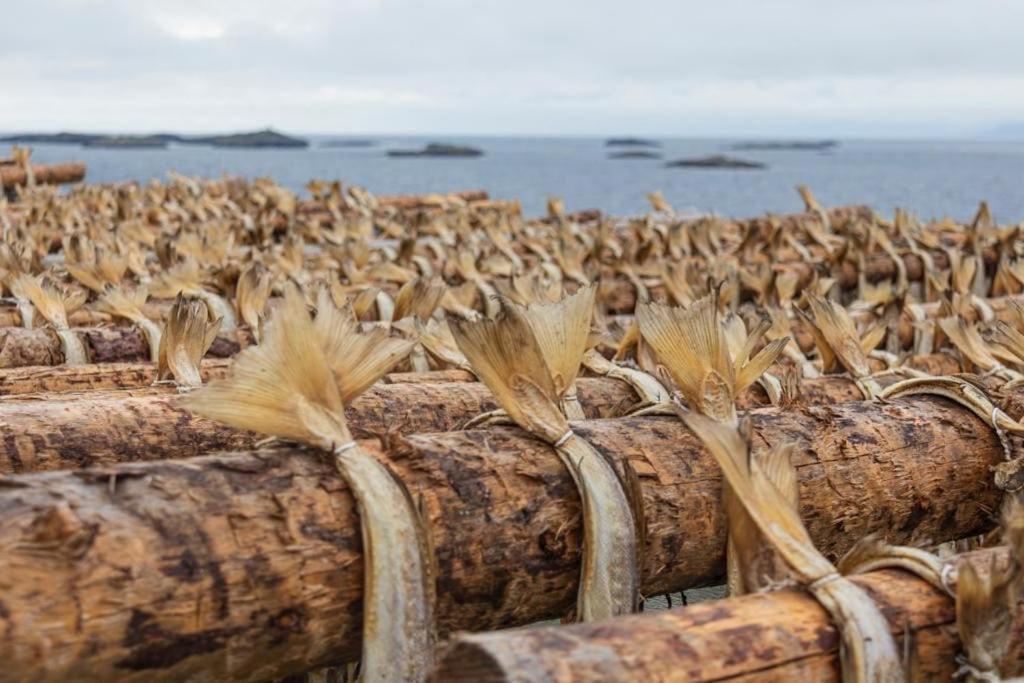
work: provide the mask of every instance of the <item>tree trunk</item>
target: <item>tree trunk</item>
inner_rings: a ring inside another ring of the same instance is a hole
[[[124,391],[96,391],[87,393],[9,398],[0,403],[0,473],[17,473],[114,464],[134,461],[191,457],[216,451],[254,447],[264,436],[233,429],[195,415],[181,405],[177,391],[170,386]],[[499,407],[487,387],[479,382],[378,384],[356,399],[346,411],[349,427],[356,438],[428,432],[442,432],[461,428],[471,418]],[[630,386],[617,380],[593,379],[579,381],[578,394],[589,418],[613,417],[638,400]]]
[[[103,469],[26,475],[0,479],[0,622],[0,681],[217,680],[268,680],[355,658],[359,655],[363,563],[355,503],[331,464],[312,452],[293,449],[124,465]],[[527,624],[565,614],[576,598],[580,564],[581,508],[576,487],[551,447],[512,428],[399,437],[360,444],[388,462],[423,505],[436,554],[439,626],[443,635],[457,629],[483,630]],[[882,404],[864,402],[752,412],[755,448],[794,441],[801,488],[801,514],[817,547],[833,559],[868,532],[885,532],[894,543],[941,542],[986,531],[1001,497],[988,468],[1004,458],[992,428],[962,408],[942,399],[915,397]],[[608,457],[628,457],[639,475],[648,530],[641,565],[643,594],[650,595],[718,582],[723,572],[726,529],[718,468],[693,435],[674,417],[579,422],[578,432]]]
[[[41,471],[145,460],[191,457],[219,450],[253,447],[262,437],[232,429],[195,415],[181,405],[174,387],[149,387],[125,391],[97,390],[84,393],[36,394],[0,400],[0,473]],[[479,382],[437,382],[451,373],[397,373],[356,399],[345,413],[355,438],[459,430],[472,418],[499,407],[487,387]],[[631,386],[617,379],[584,378],[577,380],[578,395],[588,419],[622,416],[640,401]],[[801,382],[799,403],[822,405],[863,400],[863,395],[852,380],[837,375]],[[739,406],[745,409],[767,406],[769,397],[756,385],[740,397]],[[881,375],[878,379],[883,386],[903,378],[897,375]]]
[[[50,327],[29,328],[11,327],[0,329],[0,369],[33,366],[52,366],[62,364],[64,359],[60,340]],[[150,348],[142,331],[134,326],[81,328],[74,330],[82,340],[91,363],[137,362],[150,360]],[[241,347],[240,340],[247,344],[252,342],[251,336],[244,330],[236,333],[223,333],[217,337],[207,354],[210,357],[224,358],[235,355]]]
[[[35,396],[32,400],[47,400],[53,398],[67,398],[58,395],[72,391],[87,392],[94,390],[133,389],[146,389],[153,384],[156,374],[156,365],[149,362],[133,363],[108,363],[73,366],[31,366],[0,370],[0,397],[32,394],[51,393],[59,396]],[[456,382],[472,382],[477,380],[471,372],[460,370],[437,370],[418,373],[407,372],[393,373],[384,376],[381,381],[386,384]],[[228,375],[232,362],[232,358],[207,358],[202,361],[201,371],[204,382],[222,378]],[[77,397],[86,401],[92,394],[86,393]]]
[[[149,362],[132,363],[109,363],[72,366],[32,366],[7,369],[0,372],[0,397],[27,394],[49,393],[84,392],[105,389],[142,389],[152,384],[156,377],[156,364]],[[211,358],[202,360],[201,371],[204,382],[226,376],[232,359]],[[83,394],[79,399],[88,400],[89,394]],[[46,400],[57,397],[47,396],[42,399]]]
[[[486,683],[529,681],[556,683],[575,681],[643,681],[662,683],[721,680],[752,680],[839,682],[839,634],[825,609],[806,591],[787,589],[709,602],[683,608],[589,624],[536,628],[460,637],[449,645],[435,672],[435,680]],[[888,569],[851,578],[877,602],[899,642],[904,641],[908,628],[913,635],[907,646],[913,680],[952,680],[961,646],[957,633],[954,599],[907,571]],[[956,564],[969,563],[982,575],[988,574],[993,560],[1005,567],[1008,557],[1005,547],[966,554],[955,558]],[[1016,636],[1005,661],[1014,668],[1002,673],[1018,675],[1023,672],[1024,640]],[[1024,622],[1024,603],[1018,606],[1016,623]]]
[[[393,207],[403,211],[410,211],[419,209],[435,207],[445,203],[482,201],[490,199],[487,190],[467,190],[446,194],[414,194],[382,195],[376,198],[381,206]]]
[[[78,182],[84,179],[86,172],[86,164],[79,162],[70,162],[66,163],[42,165],[31,165],[36,184],[62,184]],[[27,184],[28,175],[24,167],[12,164],[0,166],[0,184],[5,188],[10,188]]]

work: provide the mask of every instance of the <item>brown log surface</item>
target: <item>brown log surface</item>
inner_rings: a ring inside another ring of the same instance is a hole
[[[0,474],[87,467],[144,460],[192,457],[216,451],[254,447],[263,437],[227,427],[195,415],[182,406],[175,388],[166,386],[131,390],[103,390],[57,394],[12,396],[0,399]],[[423,432],[440,432],[461,428],[469,419],[498,407],[487,387],[479,382],[426,382],[376,385],[355,400],[346,410],[349,427],[356,438]],[[615,416],[638,400],[632,389],[620,380],[580,380],[578,392],[588,418]]]
[[[173,387],[163,386],[123,390],[99,389],[74,392],[12,395],[0,398],[0,473],[40,471],[155,459],[190,457],[219,450],[254,447],[258,436],[234,430],[195,415],[182,406]],[[444,381],[465,371],[442,371],[426,373],[395,373],[359,397],[345,410],[349,426],[356,438],[462,429],[471,418],[499,407],[483,383],[468,381]],[[640,400],[629,385],[619,380],[603,378],[580,378],[577,382],[578,394],[586,416],[591,419],[622,416]],[[801,382],[800,403],[823,405],[863,400],[863,394],[853,381],[837,375]],[[768,397],[757,384],[740,396],[739,407],[749,409],[769,405]],[[98,376],[97,366],[82,366],[84,373],[56,372],[56,382],[71,377],[82,384]],[[898,374],[879,375],[879,383],[884,386],[904,378]],[[207,364],[206,376],[224,374],[228,369],[219,362],[211,373]],[[128,365],[124,373],[131,377],[136,365]],[[0,372],[0,390],[2,394],[5,372]],[[28,374],[24,368],[6,372]],[[34,378],[22,376],[23,386]],[[30,370],[39,375],[40,367]]]
[[[79,162],[69,162],[57,164],[37,164],[31,165],[36,184],[62,184],[78,182],[84,179],[86,172],[86,164]],[[0,184],[7,188],[15,186],[27,185],[28,175],[24,167],[17,165],[2,165],[0,169]]]
[[[50,366],[63,364],[63,352],[59,338],[51,329],[43,327],[28,329],[18,327],[0,328],[0,369],[33,366]],[[150,360],[150,349],[142,331],[134,326],[115,327],[77,328],[76,332],[82,340],[91,363],[138,362]],[[251,335],[239,329],[238,333],[223,333],[216,338],[206,356],[222,358],[235,355],[241,348],[240,339],[246,344],[251,343]]]
[[[149,362],[134,363],[110,363],[73,366],[34,366],[0,369],[0,397],[30,394],[56,394],[79,391],[122,389],[142,389],[151,385],[155,379],[156,366]],[[437,370],[417,373],[409,372],[390,373],[382,378],[381,382],[386,384],[409,383],[472,382],[477,380],[472,373],[461,370]],[[232,358],[204,358],[200,370],[204,382],[222,378],[228,375],[231,367]],[[45,400],[51,396],[37,396],[32,400]],[[88,398],[90,394],[84,392],[81,398]]]
[[[360,534],[355,503],[333,467],[311,452],[279,450],[0,478],[0,623],[0,681],[266,680],[358,657],[363,577]],[[575,601],[580,564],[581,506],[572,478],[549,446],[513,428],[397,437],[363,446],[388,462],[424,505],[437,559],[438,616],[441,633],[522,625],[564,614]],[[857,403],[752,412],[755,448],[794,441],[801,488],[801,514],[817,547],[834,558],[865,534],[880,530],[896,543],[948,540],[987,530],[1000,497],[988,467],[1004,459],[1000,442],[984,422],[947,400],[919,397],[882,404]],[[718,468],[693,435],[674,417],[579,422],[578,430],[601,454],[629,458],[640,475],[648,528],[642,566],[644,595],[675,591],[720,580],[724,563],[725,529]]]
[[[125,362],[66,366],[33,366],[12,368],[0,370],[0,397],[43,392],[55,393],[78,392],[100,389],[119,389],[142,388],[152,384],[156,378],[156,365],[149,362],[129,363]],[[232,359],[210,358],[201,361],[201,374],[204,382],[226,376]]]
[[[630,680],[663,683],[718,680],[839,681],[839,633],[828,614],[808,592],[788,589],[698,604],[688,607],[562,628],[544,627],[466,636],[452,643],[438,663],[434,680],[485,683],[524,681],[567,683],[571,681],[613,682]],[[906,645],[915,680],[951,680],[958,667],[955,659],[960,649],[953,598],[906,571],[890,569],[852,577],[878,604],[900,646],[908,630],[914,635]],[[954,558],[955,564],[968,563],[984,576],[992,566],[1004,567],[1008,556],[1003,548],[971,553]],[[1020,674],[1024,643],[1018,636],[1013,643],[1004,674]],[[1024,613],[1024,606],[1018,606],[1018,623]]]

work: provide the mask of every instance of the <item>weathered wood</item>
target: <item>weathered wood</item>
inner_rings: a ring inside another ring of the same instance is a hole
[[[310,452],[281,450],[124,465],[98,470],[24,475],[0,479],[0,622],[0,681],[61,681],[266,680],[358,657],[363,564],[355,503],[332,466]],[[570,475],[549,446],[512,429],[407,436],[362,446],[388,461],[416,497],[422,497],[437,557],[438,619],[442,633],[522,625],[564,614],[574,602],[579,574],[581,529],[580,502]],[[962,408],[940,399],[917,397],[884,404],[859,403],[752,412],[755,447],[795,441],[801,489],[801,512],[816,545],[834,558],[867,532],[885,532],[893,542],[939,542],[987,530],[1001,495],[992,484],[989,467],[1004,458],[992,429]],[[676,418],[593,420],[577,428],[602,454],[629,458],[640,475],[648,528],[642,566],[644,595],[675,591],[719,580],[724,566],[725,529],[718,467]]]
[[[230,428],[195,415],[182,406],[176,388],[163,386],[132,390],[19,396],[0,399],[0,473],[76,468],[144,460],[191,457],[216,451],[254,447],[263,437]],[[353,402],[346,411],[349,427],[356,438],[460,429],[469,419],[498,407],[487,387],[479,382],[422,382],[376,385]],[[618,415],[638,400],[632,389],[622,381],[602,380],[582,380],[578,388],[582,405],[590,419]]]
[[[148,362],[126,363],[97,363],[75,366],[29,366],[0,370],[0,397],[44,392],[57,393],[103,389],[139,389],[151,385],[156,378],[156,364]],[[209,358],[203,360],[200,368],[204,382],[226,376],[232,359]]]
[[[0,369],[33,366],[50,366],[63,364],[63,353],[60,340],[52,329],[44,327],[29,329],[12,327],[0,329]],[[80,328],[74,331],[82,340],[91,363],[133,362],[150,360],[150,349],[142,330],[133,326]],[[252,338],[247,331],[240,330],[219,335],[207,353],[209,357],[228,357],[237,353],[243,344],[251,344]]]
[[[8,396],[0,399],[0,472],[27,472],[154,459],[190,457],[218,450],[253,447],[258,438],[197,416],[181,406],[175,388],[164,386],[117,391],[103,390]],[[472,381],[443,382],[449,377],[474,379],[464,371],[441,371],[425,373],[395,373],[354,401],[346,410],[349,426],[356,438],[461,429],[471,418],[498,407],[486,385]],[[620,416],[640,402],[630,385],[615,379],[581,377],[577,382],[579,399],[589,419]],[[839,375],[801,382],[799,402],[823,405],[862,400],[864,396],[853,381]],[[739,407],[747,409],[769,405],[768,396],[756,385],[740,396]],[[74,377],[83,384],[96,377],[95,366],[84,366],[86,374],[59,373],[60,378]],[[204,364],[206,378],[227,374],[226,363]],[[903,378],[889,373],[877,377],[883,387]],[[940,369],[947,373],[958,369],[950,356],[935,356],[949,362]],[[133,365],[116,377],[131,376]],[[0,372],[0,393],[3,389],[4,372]]]
[[[392,207],[400,210],[407,211],[425,208],[430,208],[455,203],[466,203],[489,200],[489,193],[485,190],[467,190],[444,194],[412,194],[382,195],[377,198],[378,205]]]
[[[653,683],[720,680],[840,682],[839,635],[828,614],[808,592],[788,589],[698,604],[689,607],[560,628],[542,627],[460,637],[448,647],[435,670],[435,680],[486,683],[521,681],[564,683],[571,681],[647,681]],[[899,643],[905,639],[908,630],[914,635],[906,645],[915,680],[951,680],[959,666],[955,660],[960,650],[953,599],[909,572],[891,569],[852,577],[879,605]],[[1003,568],[1009,554],[1002,548],[965,554],[954,559],[955,564],[969,563],[982,575],[987,575],[994,559]],[[1024,639],[1014,638],[1004,674],[1020,675],[1024,656]],[[1018,607],[1018,622],[1024,621],[1024,603]]]
[[[121,389],[144,389],[154,382],[156,374],[156,365],[148,362],[134,363],[108,363],[73,366],[30,366],[4,369],[0,370],[0,397],[28,394],[52,393],[56,394],[78,391]],[[439,370],[419,373],[403,372],[385,375],[381,381],[387,384],[412,383],[467,382],[477,381],[472,373],[461,370]],[[232,358],[204,358],[200,368],[204,382],[225,377],[229,373]],[[38,396],[32,400],[47,400],[50,396]],[[86,400],[91,394],[85,393],[81,397]]]
[[[79,182],[84,179],[86,172],[86,164],[79,162],[70,162],[55,164],[32,164],[32,170],[36,184],[62,184]],[[23,166],[11,164],[0,166],[0,184],[5,188],[26,185],[28,181],[28,173]]]

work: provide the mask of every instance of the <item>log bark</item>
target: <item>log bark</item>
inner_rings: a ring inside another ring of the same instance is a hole
[[[51,366],[63,364],[64,359],[60,340],[51,329],[42,327],[30,329],[12,327],[0,329],[0,369],[33,366]],[[115,327],[79,328],[74,330],[82,340],[91,363],[138,362],[151,360],[149,346],[141,330],[133,326]],[[207,353],[208,357],[226,358],[234,355],[240,350],[242,343],[249,344],[252,340],[248,332],[241,330],[237,333],[227,333],[219,335]]]
[[[36,184],[62,184],[79,182],[84,179],[86,172],[86,164],[79,162],[70,162],[57,164],[44,164],[31,165]],[[24,167],[15,165],[0,166],[0,183],[5,188],[27,185],[28,175]]]
[[[697,604],[690,607],[561,628],[543,627],[460,637],[448,646],[433,675],[436,681],[472,681],[476,683],[524,681],[559,683],[573,681],[645,681],[661,683],[720,680],[840,682],[839,635],[827,612],[805,591],[788,589]],[[956,628],[954,599],[909,572],[892,569],[852,577],[878,604],[899,644],[906,644],[915,680],[952,680],[961,646]],[[961,555],[953,560],[956,564],[970,563],[982,576],[988,574],[994,560],[1001,569],[1009,559],[1005,547]],[[1018,675],[1024,671],[1024,642],[1019,632],[1012,642],[1004,675]],[[1024,621],[1024,603],[1017,606],[1017,625]]]
[[[149,362],[127,363],[97,363],[75,366],[34,366],[11,368],[0,371],[0,397],[26,394],[79,392],[103,389],[140,389],[150,385],[156,380],[156,364]],[[201,373],[204,382],[226,376],[230,367],[231,359],[211,358],[202,360]]]
[[[433,208],[454,202],[465,203],[489,200],[489,193],[485,190],[466,190],[445,194],[416,194],[382,195],[377,197],[378,204],[399,209],[405,211],[409,211],[426,208]]]
[[[232,429],[195,415],[182,406],[173,387],[150,387],[125,391],[101,390],[72,393],[13,396],[0,400],[0,474],[86,467],[143,460],[191,457],[219,450],[254,447],[261,437]],[[402,373],[390,376],[354,401],[346,411],[348,424],[356,438],[460,430],[471,418],[499,407],[488,389],[482,382],[436,382],[451,373]],[[640,400],[631,387],[620,380],[601,378],[580,378],[577,383],[580,402],[588,419],[622,416]],[[863,395],[852,380],[839,376],[802,381],[798,402],[810,405],[825,405],[863,400]],[[742,395],[738,405],[745,410],[769,405],[767,394],[756,385]],[[882,375],[877,378],[882,387],[903,378],[897,375]],[[222,374],[226,369],[215,365],[214,372]],[[945,371],[957,371],[954,365]]]
[[[77,366],[34,366],[11,368],[0,370],[0,397],[42,393],[61,394],[74,391],[87,392],[91,390],[144,389],[153,384],[156,374],[155,364],[148,362],[134,363],[95,363]],[[477,380],[471,372],[460,370],[439,370],[419,373],[406,372],[386,374],[381,381],[386,384],[456,382],[473,382]],[[200,370],[204,382],[225,377],[229,373],[232,358],[207,358],[202,361]],[[33,400],[47,400],[50,396],[36,396]],[[87,399],[90,394],[85,394],[80,398]]]
[[[262,436],[229,428],[195,415],[182,406],[174,387],[156,387],[147,389],[12,397],[0,401],[0,473],[32,472],[148,460],[191,457],[216,451],[254,447]],[[378,384],[354,401],[346,411],[349,427],[356,438],[460,429],[469,419],[498,407],[487,387],[480,382]],[[616,416],[638,400],[632,389],[622,381],[602,380],[582,380],[577,389],[588,418]]]
[[[363,566],[356,506],[332,465],[312,453],[292,449],[123,465],[104,469],[0,477],[0,622],[0,681],[267,680],[358,657]],[[566,613],[576,596],[580,562],[581,505],[570,475],[551,448],[513,428],[417,435],[361,445],[389,463],[423,505],[436,550],[439,630],[481,630],[526,624]],[[986,531],[1002,494],[991,484],[990,466],[1004,459],[999,441],[986,424],[959,407],[939,399],[917,397],[885,404],[856,403],[752,413],[756,447],[795,441],[801,489],[801,514],[816,545],[834,558],[867,532],[885,532],[893,542],[940,542]],[[643,594],[651,595],[718,581],[723,571],[726,525],[720,506],[720,478],[714,461],[676,418],[602,420],[580,423],[578,431],[608,457],[628,457],[640,476],[648,529],[642,565]]]

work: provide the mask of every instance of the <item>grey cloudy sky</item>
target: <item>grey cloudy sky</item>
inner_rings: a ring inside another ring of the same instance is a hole
[[[6,0],[0,15],[0,130],[214,131],[273,126],[293,132],[398,132],[522,134],[795,135],[974,136],[1005,123],[1024,122],[1024,3],[1017,0],[716,0],[501,0]]]

